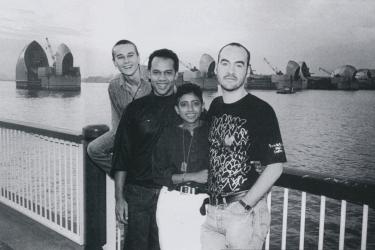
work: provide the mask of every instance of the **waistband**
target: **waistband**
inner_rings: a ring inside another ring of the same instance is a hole
[[[226,205],[236,201],[238,201],[240,200],[247,194],[248,190],[246,190],[233,194],[224,196],[218,195],[220,196],[214,196],[210,195],[208,199],[209,199],[209,204],[214,206],[221,205]]]

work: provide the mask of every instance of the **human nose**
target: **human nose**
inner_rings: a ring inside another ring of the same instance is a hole
[[[165,73],[161,73],[159,77],[159,80],[166,80],[167,78],[166,79],[166,74]]]
[[[235,67],[234,65],[230,65],[228,68],[228,72],[232,74],[232,72],[233,74],[235,70],[234,66]]]
[[[193,104],[189,103],[187,106],[188,111],[193,111]]]

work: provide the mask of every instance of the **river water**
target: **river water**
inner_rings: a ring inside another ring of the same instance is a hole
[[[308,170],[340,178],[345,178],[360,181],[375,182],[375,91],[341,91],[305,90],[292,95],[281,95],[269,90],[252,90],[251,93],[270,103],[277,114],[288,160],[287,167]],[[0,118],[29,122],[79,131],[86,125],[93,124],[110,124],[110,105],[107,91],[108,83],[82,83],[81,93],[20,90],[15,89],[15,82],[0,82]],[[337,249],[338,228],[339,216],[339,202],[327,200],[327,210],[326,234],[327,241],[324,245],[326,249]],[[288,227],[295,228],[296,232],[288,231],[288,239],[287,249],[298,249],[298,241],[300,198],[293,194],[289,206],[291,219],[288,223]],[[360,223],[347,217],[347,230],[346,249],[358,249],[360,240]],[[317,219],[310,219],[307,214],[306,230],[308,235],[305,244],[306,249],[317,246]],[[318,197],[308,195],[308,209],[320,205]],[[205,104],[207,108],[217,93],[213,92],[204,92]],[[347,215],[361,216],[361,208],[353,206],[352,210],[349,204]],[[272,214],[280,213],[282,201],[273,202]],[[370,227],[368,238],[370,250],[375,244],[371,240],[375,234],[375,229]],[[370,224],[374,225],[374,212],[370,208]],[[279,240],[272,240],[272,247],[279,248]],[[280,217],[275,216],[271,222],[281,224]],[[277,226],[270,231],[275,230],[275,234],[281,231]],[[272,196],[281,195],[277,189]]]

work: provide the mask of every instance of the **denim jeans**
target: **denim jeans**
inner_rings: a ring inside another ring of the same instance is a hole
[[[247,211],[237,202],[230,203],[229,205],[207,206],[207,213],[206,220],[201,229],[201,236],[202,250],[220,250],[224,249],[249,250],[261,250],[270,226],[270,216],[265,199],[263,197],[254,207],[251,211]]]
[[[136,185],[130,185],[130,184],[125,187],[125,197],[128,204],[128,230],[125,239],[124,250],[160,250],[159,244],[158,231],[156,220],[156,212],[157,202],[160,190],[161,189],[149,188]]]
[[[95,164],[95,165],[101,169],[107,173],[105,174],[109,174],[111,167],[112,153],[113,151],[115,135],[113,131],[110,130],[105,133],[94,140],[88,144],[87,151],[88,154],[91,159]]]

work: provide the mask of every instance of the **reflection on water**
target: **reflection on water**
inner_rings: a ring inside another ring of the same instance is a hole
[[[32,90],[24,89],[16,89],[16,98],[20,98],[24,97],[25,98],[42,98],[46,97],[63,98],[67,98],[80,96],[81,92],[79,91],[56,91],[42,90],[38,90],[30,89]]]

